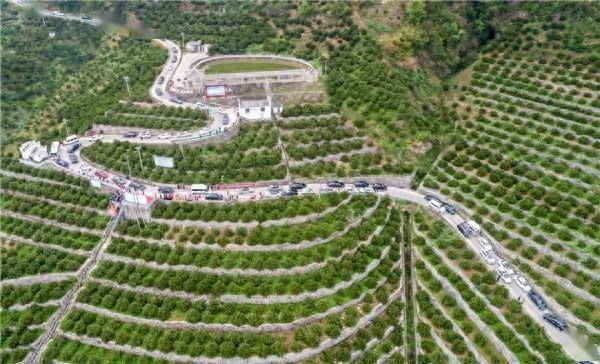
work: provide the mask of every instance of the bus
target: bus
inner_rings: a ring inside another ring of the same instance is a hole
[[[59,147],[60,147],[60,143],[59,141],[55,141],[51,143],[50,156],[53,157],[58,157]]]
[[[204,184],[192,184],[191,186],[191,190],[192,194],[201,194],[208,193],[209,191],[209,186],[208,186]]]

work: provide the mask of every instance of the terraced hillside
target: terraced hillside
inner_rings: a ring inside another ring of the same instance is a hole
[[[0,264],[2,268],[0,275],[0,294],[2,342],[1,361],[8,363],[21,361],[42,341],[46,331],[61,314],[59,307],[64,301],[66,294],[72,291],[94,252],[100,245],[102,233],[109,220],[106,211],[108,196],[98,194],[87,187],[89,182],[59,173],[35,169],[23,166],[7,164],[0,173],[0,181],[2,188],[0,199],[1,212],[0,219]]]
[[[598,105],[600,84],[596,55],[598,32],[579,23],[552,22],[545,24],[523,23],[512,32],[508,31],[473,66],[471,83],[464,87],[454,105],[458,115],[467,121],[456,128],[463,137],[444,154],[422,185],[427,189],[434,189],[465,207],[465,211],[483,226],[501,245],[499,249],[545,293],[561,312],[598,340],[600,336],[599,284],[600,232],[600,182],[598,157],[600,152],[600,117]]]
[[[182,130],[186,131],[204,127],[208,118],[207,113],[201,110],[171,107],[163,105],[147,107],[132,103],[118,103],[113,108],[94,118],[94,123],[97,128],[101,126],[115,126],[156,130],[156,132],[161,132],[171,130]]]
[[[44,360],[113,362],[118,361],[222,361],[249,360],[257,362],[285,360],[327,362],[333,359],[369,362],[394,356],[399,361],[403,338],[401,321],[403,306],[401,295],[400,215],[389,199],[366,195],[331,194],[319,198],[294,198],[276,202],[225,205],[211,208],[212,212],[195,214],[195,205],[179,202],[176,211],[187,211],[176,220],[168,218],[169,204],[158,206],[155,220],[140,231],[135,222],[125,220],[118,227],[104,254],[64,318],[56,335],[45,353]],[[245,211],[263,217],[260,222],[243,218]],[[273,207],[283,208],[286,214],[273,214]]]

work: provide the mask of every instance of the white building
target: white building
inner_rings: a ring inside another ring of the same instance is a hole
[[[21,155],[24,160],[30,160],[34,162],[39,163],[46,159],[48,156],[48,151],[47,147],[42,145],[39,141],[29,141],[22,144],[19,148]]]
[[[271,102],[267,99],[263,99],[261,100],[238,100],[238,112],[240,117],[245,119],[252,120],[258,120],[271,119],[272,109]]]

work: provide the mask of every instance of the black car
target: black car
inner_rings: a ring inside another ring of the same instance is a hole
[[[440,201],[439,198],[434,195],[430,194],[426,194],[424,197],[427,201],[434,200]]]
[[[331,181],[327,183],[327,186],[331,188],[342,188],[346,185],[342,182],[338,181]]]
[[[387,185],[380,183],[374,183],[372,186],[373,190],[376,191],[383,191],[387,190]]]
[[[78,159],[76,155],[72,153],[69,153],[69,158],[72,164],[74,164],[78,163]]]
[[[159,76],[157,83],[158,85],[162,85],[164,81],[164,77],[162,75],[160,78]]]
[[[552,325],[556,328],[561,331],[567,330],[567,326],[566,322],[556,315],[552,313],[547,313],[543,315],[543,319],[550,323]]]
[[[224,199],[223,195],[216,193],[210,193],[205,196],[206,200],[210,200],[219,201]]]
[[[472,236],[473,232],[469,225],[465,222],[464,222],[457,225],[458,230],[467,238],[469,238]]]
[[[163,94],[162,90],[160,88],[156,88],[156,91],[155,89],[157,96],[162,96]]]
[[[528,294],[529,297],[534,303],[538,308],[538,309],[542,311],[546,309],[546,305],[545,301],[541,295],[532,289]]]
[[[138,133],[134,131],[129,131],[131,132],[128,132],[124,134],[123,133],[123,137],[128,138],[133,138],[137,137]]]
[[[457,212],[456,208],[452,205],[447,203],[442,203],[442,205],[448,214],[453,215],[455,215]]]
[[[68,168],[69,165],[68,162],[65,161],[60,159],[58,159],[54,160],[55,163],[60,166],[64,168]]]
[[[354,184],[356,188],[365,188],[369,187],[369,183],[363,180],[358,180],[360,181],[356,181]]]
[[[81,146],[79,143],[74,143],[76,144],[72,144],[67,150],[68,153],[72,153],[78,150]]]
[[[158,189],[159,192],[164,193],[172,193],[174,192],[174,188],[169,186],[159,186]]]
[[[301,183],[297,182],[289,186],[290,190],[296,191],[300,190],[304,188],[306,188],[307,185],[305,183]]]
[[[139,182],[135,181],[137,182],[134,182],[130,183],[129,187],[135,190],[143,190],[145,189],[145,185],[143,183]]]
[[[296,190],[290,189],[286,191],[283,194],[283,196],[296,196],[298,195],[298,191]]]

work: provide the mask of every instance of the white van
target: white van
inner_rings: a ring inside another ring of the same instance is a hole
[[[55,141],[51,143],[50,156],[53,157],[58,157],[59,147],[60,147],[60,143],[59,141]]]
[[[468,225],[476,236],[478,234],[481,232],[481,228],[480,227],[475,221],[471,220],[470,220],[468,221],[467,222]]]
[[[74,144],[79,142],[78,137],[75,135],[71,135],[66,138],[64,142],[65,145],[69,145]]]
[[[209,188],[207,185],[203,184],[195,184],[191,185],[191,190],[192,194],[202,194],[207,193],[209,192]]]
[[[441,201],[435,199],[431,199],[429,202],[429,207],[435,211],[441,213],[442,213],[445,211],[441,202]]]

